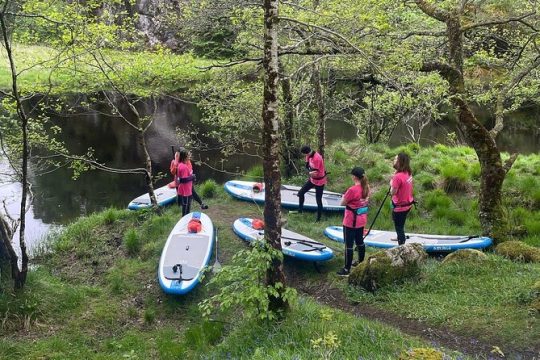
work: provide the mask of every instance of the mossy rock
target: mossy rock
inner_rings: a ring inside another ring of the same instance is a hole
[[[408,278],[414,277],[419,274],[421,262],[427,258],[427,254],[424,250],[421,244],[413,243],[378,252],[371,256],[361,264],[354,268],[349,277],[349,284],[360,286],[369,291],[374,291],[382,287],[395,283],[400,282]]]
[[[401,353],[398,359],[401,360],[444,360],[444,354],[436,349],[430,348],[414,348],[409,350],[408,350]]]
[[[520,241],[507,241],[502,243],[501,243],[495,248],[495,252],[500,255],[508,258],[512,260],[522,261],[527,262],[540,262],[540,249],[529,245]]]
[[[487,255],[481,251],[473,249],[461,249],[447,255],[442,262],[443,264],[459,262],[468,261],[474,262],[475,261],[482,261],[487,259]]]

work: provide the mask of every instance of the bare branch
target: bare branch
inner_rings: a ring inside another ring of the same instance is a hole
[[[513,153],[506,161],[503,167],[504,171],[507,173],[510,171],[514,163],[519,155],[518,153]]]
[[[410,37],[415,36],[424,36],[441,37],[446,35],[446,31],[413,31],[408,33],[401,37],[401,40],[405,40]]]
[[[504,102],[509,92],[522,81],[524,77],[528,75],[531,71],[540,66],[540,55],[531,63],[521,71],[508,83],[500,90],[497,97],[496,110],[496,114],[495,126],[490,131],[490,135],[494,140],[497,135],[504,127]]]
[[[534,15],[537,13],[534,11],[520,16],[497,20],[493,20],[466,25],[461,27],[461,31],[464,32],[480,27],[486,27],[505,24],[512,22],[518,22],[522,23],[537,32],[540,31],[528,23],[523,21],[526,18]]]

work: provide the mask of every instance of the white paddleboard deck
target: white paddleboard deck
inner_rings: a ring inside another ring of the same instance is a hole
[[[198,284],[201,273],[210,260],[212,251],[215,234],[214,227],[211,220],[206,214],[197,212],[188,214],[180,219],[171,232],[163,249],[158,268],[158,276],[160,285],[165,292],[171,294],[184,294],[190,291]],[[196,233],[188,233],[188,222],[193,218],[199,216],[202,227],[200,232]]]
[[[282,239],[281,237],[282,252],[286,255],[300,259],[310,261],[325,261],[331,259],[333,256],[333,251],[323,244],[301,234],[282,228]],[[233,224],[233,229],[236,234],[243,239],[249,242],[259,241],[264,239],[264,230],[253,229],[252,224],[253,219],[249,218],[238,218]]]
[[[177,192],[173,182],[154,190],[159,207],[160,206],[165,206],[172,203],[176,201]],[[133,210],[137,210],[151,207],[150,196],[146,193],[134,199],[128,204],[128,209]]]
[[[227,182],[224,186],[226,191],[232,196],[240,200],[251,201],[262,204],[265,200],[265,194],[264,190],[260,192],[254,192],[253,189],[255,182],[233,180]],[[281,190],[281,205],[286,208],[293,209],[297,209],[299,205],[299,200],[297,194],[301,187],[289,185],[282,185]],[[340,205],[342,198],[342,194],[328,191],[324,191],[322,199],[323,210],[328,211],[344,211],[345,207]],[[315,194],[315,190],[313,189],[305,193],[304,209],[313,210],[317,209]]]
[[[491,238],[479,236],[440,235],[432,235],[408,233],[406,243],[417,243],[421,244],[427,252],[450,252],[462,249],[482,249],[491,246],[492,242]],[[396,232],[388,231],[371,230],[368,236],[364,238],[364,243],[369,246],[383,248],[391,248],[398,245]],[[343,242],[343,226],[331,226],[326,228],[324,232],[326,236],[335,241]]]

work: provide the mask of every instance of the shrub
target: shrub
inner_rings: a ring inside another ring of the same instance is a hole
[[[426,173],[422,173],[418,175],[414,178],[415,183],[419,184],[422,189],[425,190],[433,190],[435,187],[435,179],[433,176]]]
[[[263,169],[262,165],[256,165],[248,170],[245,174],[244,177],[248,178],[249,181],[254,181],[262,179],[264,175]]]
[[[138,254],[141,248],[142,243],[139,235],[135,229],[130,229],[125,233],[124,238],[124,243],[126,247],[128,254],[132,256]]]
[[[540,219],[536,219],[532,218],[524,221],[524,226],[526,230],[528,235],[540,235]]]
[[[399,356],[398,360],[442,360],[446,358],[443,353],[435,349],[431,348],[415,348],[402,352]]]
[[[202,198],[213,198],[215,195],[217,191],[218,187],[217,183],[212,179],[208,179],[201,185],[199,190]]]
[[[467,190],[469,177],[466,164],[459,162],[447,161],[441,163],[439,167],[440,173],[443,180],[443,186],[444,190],[448,193],[455,192],[459,192]]]
[[[115,222],[118,218],[117,210],[113,208],[109,208],[103,212],[103,220],[105,224],[111,224]]]
[[[522,261],[527,262],[540,262],[540,249],[531,246],[524,243],[520,241],[508,241],[500,244],[495,248],[496,253],[500,255],[508,258],[512,260]]]
[[[426,193],[423,200],[423,206],[429,210],[432,210],[436,208],[448,208],[452,206],[452,200],[441,190],[438,189],[433,191]]]
[[[347,154],[342,150],[336,150],[333,154],[333,162],[337,164],[341,164],[341,165],[345,164],[348,158],[349,158]]]

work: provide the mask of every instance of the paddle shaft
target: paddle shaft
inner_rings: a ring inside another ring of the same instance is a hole
[[[171,149],[173,158],[174,160],[175,154],[175,150],[174,145],[171,145]]]
[[[363,236],[366,237],[369,235],[369,234],[384,204],[387,198],[390,193],[391,189],[391,187],[390,187],[387,192],[376,214],[369,228],[367,233]]]

